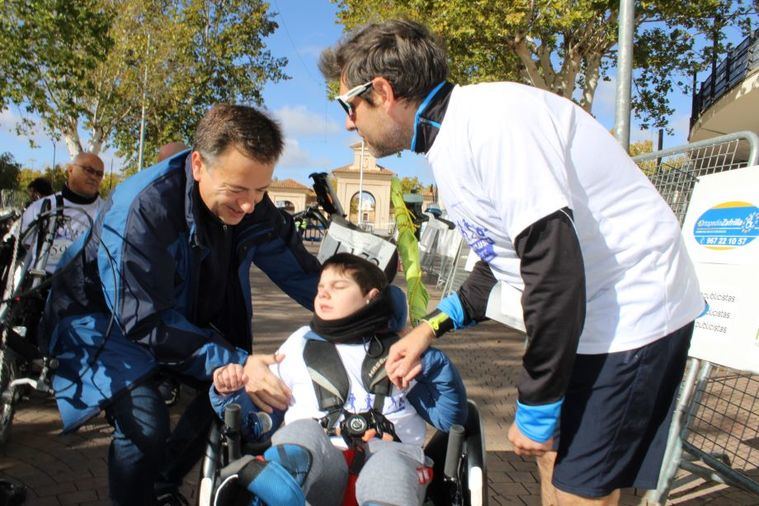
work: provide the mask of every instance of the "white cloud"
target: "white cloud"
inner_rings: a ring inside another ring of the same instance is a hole
[[[301,167],[309,163],[310,157],[306,151],[302,149],[300,145],[296,139],[286,138],[285,143],[284,151],[278,165],[282,167]]]
[[[285,133],[288,137],[333,134],[340,132],[341,128],[336,122],[328,120],[324,114],[320,114],[310,111],[304,106],[296,106],[294,107],[286,106],[272,112],[274,116],[281,122]]]
[[[297,139],[291,138],[286,138],[284,150],[283,154],[278,164],[278,167],[287,169],[288,168],[309,169],[307,170],[319,169],[329,165],[330,161],[323,159],[317,159],[301,146]]]
[[[7,130],[13,130],[19,119],[10,109],[6,108],[0,112],[0,128]]]

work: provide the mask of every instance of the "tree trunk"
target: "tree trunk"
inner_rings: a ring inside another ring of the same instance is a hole
[[[96,155],[99,155],[102,149],[103,143],[103,134],[99,130],[95,130],[92,134],[89,144],[88,151]]]
[[[63,137],[67,147],[69,154],[72,159],[76,156],[83,151],[80,139],[77,131],[74,129],[73,131],[69,131],[63,132]]]

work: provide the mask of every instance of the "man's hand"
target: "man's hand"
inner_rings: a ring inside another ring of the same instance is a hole
[[[522,456],[541,456],[547,452],[552,451],[553,442],[553,438],[550,439],[543,443],[540,443],[532,440],[525,436],[519,429],[516,424],[511,424],[508,433],[508,439],[513,445],[515,454]]]
[[[420,373],[422,369],[420,357],[429,347],[434,339],[434,332],[430,326],[425,323],[422,323],[409,332],[392,346],[389,351],[387,361],[385,365],[390,381],[398,388],[406,388],[410,382]]]
[[[221,394],[229,394],[244,387],[247,382],[247,376],[245,375],[243,366],[236,364],[230,364],[217,368],[213,373],[213,380],[214,388]]]
[[[249,380],[246,385],[246,390],[251,399],[258,408],[270,414],[275,409],[286,410],[289,404],[292,395],[290,389],[276,376],[270,370],[268,366],[280,362],[284,359],[284,355],[271,354],[263,355],[254,354],[249,356],[243,369]]]

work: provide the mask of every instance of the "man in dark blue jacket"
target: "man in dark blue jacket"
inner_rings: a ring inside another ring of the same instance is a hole
[[[252,261],[297,302],[311,310],[319,271],[318,261],[304,249],[290,218],[277,210],[266,193],[283,146],[280,128],[266,116],[249,106],[215,105],[198,124],[193,151],[180,153],[128,179],[116,188],[88,234],[84,234],[66,253],[60,264],[68,266],[55,278],[44,321],[50,339],[49,348],[60,364],[52,380],[65,431],[73,431],[104,408],[115,433],[109,451],[109,483],[111,500],[117,504],[154,504],[158,481],[175,488],[201,454],[203,439],[212,415],[207,395],[199,395],[188,407],[173,434],[169,435],[169,415],[153,377],[158,368],[191,383],[209,385],[214,369],[232,362],[242,364],[256,391],[250,393],[259,406],[285,408],[289,392],[267,369],[277,358],[249,354],[252,342],[249,270]]]

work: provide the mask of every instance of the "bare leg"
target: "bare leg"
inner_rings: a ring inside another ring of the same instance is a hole
[[[536,458],[540,475],[541,489],[541,501],[543,506],[554,506],[558,505],[557,490],[551,483],[552,479],[553,469],[557,453],[558,452],[552,451],[544,454]]]
[[[620,497],[620,490],[616,490],[607,496],[598,498],[590,498],[579,496],[556,489],[551,482],[556,455],[556,452],[546,452],[543,456],[537,457],[537,461],[541,482],[541,501],[543,506],[614,506],[618,505]]]

